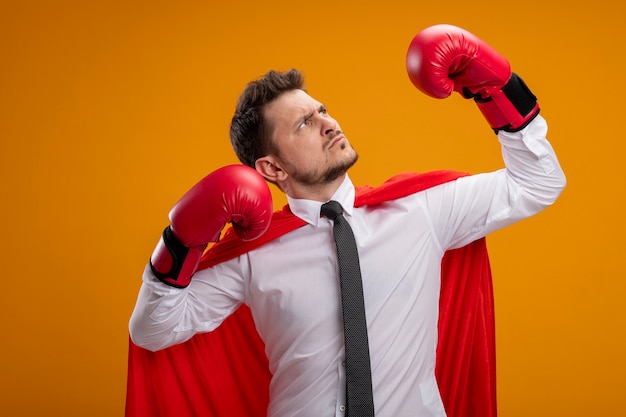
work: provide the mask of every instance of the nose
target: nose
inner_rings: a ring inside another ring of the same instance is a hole
[[[325,137],[326,136],[330,135],[337,130],[337,124],[335,120],[328,116],[325,117],[322,117],[321,127],[322,129],[322,133]]]

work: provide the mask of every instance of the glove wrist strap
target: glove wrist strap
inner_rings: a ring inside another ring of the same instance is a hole
[[[178,288],[183,288],[188,286],[191,280],[192,275],[196,269],[206,245],[190,248],[185,246],[172,231],[171,226],[167,226],[164,231],[161,239],[150,260],[150,266],[153,273],[159,280],[168,285]]]
[[[467,96],[468,91],[464,90],[463,95],[468,98],[473,97],[479,108],[489,124],[497,134],[501,130],[512,132],[518,131],[526,127],[539,112],[539,108],[536,97],[517,74],[513,73],[507,83],[497,93],[483,99],[479,94]]]

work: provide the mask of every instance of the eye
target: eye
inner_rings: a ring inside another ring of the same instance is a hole
[[[308,118],[302,122],[298,127],[299,129],[303,129],[310,125],[311,124],[311,120],[312,119]]]

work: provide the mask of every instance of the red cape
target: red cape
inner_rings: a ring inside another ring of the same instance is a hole
[[[269,398],[269,382],[271,377],[263,343],[257,333],[248,307],[244,305],[228,318],[213,332],[198,334],[188,341],[157,352],[151,352],[136,346],[130,340],[127,379],[126,417],[165,417],[228,416],[255,417],[265,416]],[[496,417],[495,330],[492,281],[485,239],[480,239],[464,247],[446,252],[442,264],[442,285],[440,297],[439,338],[437,350],[436,375],[445,409],[449,417]],[[376,188],[358,187],[354,206],[371,205],[399,198],[466,175],[451,171],[438,171],[424,174],[400,174]],[[275,212],[269,229],[261,238],[250,242],[241,242],[230,229],[221,241],[208,250],[198,268],[203,269],[243,254],[305,224],[285,207],[280,211]]]

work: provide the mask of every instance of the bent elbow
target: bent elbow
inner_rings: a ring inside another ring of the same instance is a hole
[[[567,184],[567,180],[563,172],[559,170],[559,175],[556,175],[550,183],[549,187],[548,196],[548,205],[553,205],[560,196],[564,190]]]
[[[133,344],[149,351],[154,352],[164,349],[166,346],[163,339],[153,332],[150,332],[145,324],[133,316],[129,322],[129,335]]]
[[[562,173],[559,175],[553,175],[549,181],[544,181],[541,187],[535,187],[531,190],[527,190],[527,194],[535,207],[534,211],[539,212],[554,204],[558,199],[564,190],[567,182],[565,177]]]

